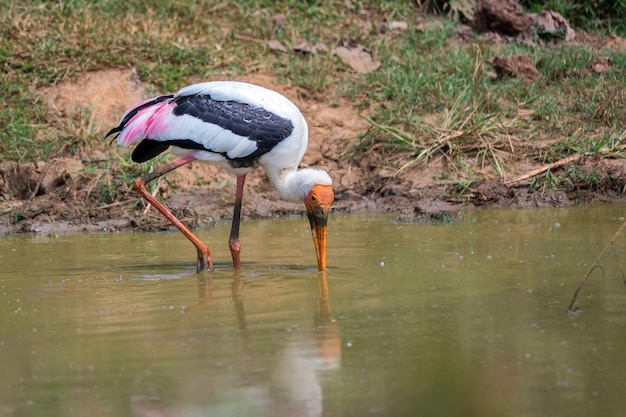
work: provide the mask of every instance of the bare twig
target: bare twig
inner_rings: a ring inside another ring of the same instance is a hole
[[[141,201],[140,197],[135,199],[128,200],[124,201],[121,201],[96,207],[96,209],[105,209],[113,207],[127,204],[134,203]]]
[[[47,174],[52,165],[56,162],[56,159],[54,159],[48,163],[43,170],[40,175],[37,181],[37,183],[35,187],[31,192],[28,200],[32,200],[38,193],[43,183],[44,178]]]
[[[249,36],[244,35],[234,34],[233,37],[238,40],[240,40],[258,43],[265,43],[265,41],[261,39]]]
[[[503,184],[508,187],[519,184],[519,183],[537,176],[547,171],[567,165],[578,161],[587,155],[586,153],[569,156],[552,163],[548,164],[519,176],[512,178],[503,181]]]
[[[574,293],[573,297],[570,303],[568,308],[568,312],[575,312],[574,305],[578,294],[582,288],[584,284],[593,271],[597,268],[602,268],[602,266],[598,264],[598,262],[608,247],[612,246],[616,239],[622,231],[626,226],[626,218],[623,223],[602,250],[580,282]],[[622,270],[622,279],[626,285],[626,278]]]

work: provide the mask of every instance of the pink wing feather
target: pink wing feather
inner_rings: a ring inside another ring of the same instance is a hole
[[[164,101],[142,109],[135,114],[126,124],[117,139],[118,143],[123,146],[129,146],[146,137],[156,137],[167,128],[168,113],[171,114],[171,110],[175,104]]]
[[[107,133],[106,137],[118,132],[117,141],[120,146],[129,146],[149,136],[157,137],[162,132],[167,129],[168,120],[170,120],[169,115],[176,104],[170,101],[173,95],[156,97],[142,101],[125,113],[117,126]]]

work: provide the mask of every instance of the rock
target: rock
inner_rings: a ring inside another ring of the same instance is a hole
[[[509,36],[516,36],[526,32],[532,24],[532,18],[527,14],[515,0],[477,0],[472,26],[479,32],[495,32]]]
[[[530,58],[524,55],[514,55],[512,56],[497,56],[487,62],[493,66],[499,79],[506,78],[521,78],[529,80],[535,80],[540,74],[539,72]]]
[[[545,10],[538,14],[531,14],[529,15],[533,21],[534,25],[539,29],[538,35],[542,38],[547,39],[562,39],[566,41],[572,41],[575,37],[575,32],[564,17],[558,13],[550,10]]]

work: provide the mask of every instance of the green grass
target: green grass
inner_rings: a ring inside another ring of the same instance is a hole
[[[626,35],[626,0],[575,0],[571,1],[551,0],[524,0],[520,2],[529,12],[539,12],[544,9],[549,9],[559,13],[569,20],[572,25],[576,27],[588,30],[598,30],[614,32],[622,35]]]
[[[87,111],[66,120],[51,120],[38,89],[76,77],[78,73],[112,67],[135,67],[150,92],[161,93],[175,91],[182,86],[214,76],[233,77],[248,73],[268,73],[283,83],[298,87],[303,96],[333,103],[340,98],[349,98],[357,109],[366,110],[372,128],[343,155],[358,160],[368,149],[377,148],[378,164],[387,165],[398,172],[442,154],[449,162],[451,182],[477,177],[467,159],[476,159],[481,167],[490,166],[497,177],[507,176],[506,154],[520,148],[531,157],[548,163],[568,155],[611,146],[624,129],[626,53],[573,46],[531,48],[514,43],[494,45],[477,38],[472,42],[460,42],[455,35],[455,22],[425,14],[414,2],[397,0],[385,2],[305,1],[200,1],[126,0],[98,1],[74,0],[54,2],[0,0],[0,63],[4,69],[0,82],[3,99],[0,103],[0,152],[4,160],[35,161],[65,155],[80,155],[93,146],[106,146]],[[304,41],[324,43],[330,50],[347,38],[366,46],[382,64],[378,70],[364,75],[354,73],[336,56],[324,53],[306,55],[271,51],[263,41],[277,39],[289,48]],[[536,65],[542,76],[534,82],[517,79],[495,81],[488,76],[490,57],[525,53]],[[599,56],[610,56],[613,71],[597,75],[588,69]],[[405,20],[410,28],[406,31],[380,30],[393,20]],[[103,202],[115,198],[115,179],[100,191]],[[270,18],[279,13],[285,14],[287,24],[273,28]],[[519,116],[520,110],[532,113],[530,121]],[[547,147],[536,144],[547,140]],[[121,165],[115,157],[111,163]]]

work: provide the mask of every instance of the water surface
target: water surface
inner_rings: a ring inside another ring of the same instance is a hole
[[[624,206],[605,207],[549,210],[503,210],[467,212],[461,220],[447,224],[395,222],[393,217],[376,215],[333,216],[329,225],[329,272],[318,274],[308,222],[302,218],[243,222],[242,231],[242,271],[232,270],[228,246],[228,224],[197,233],[212,248],[216,273],[195,275],[195,249],[178,233],[115,233],[12,237],[0,241],[0,416],[368,416],[622,416],[626,407],[622,381],[626,371],[626,290],[619,274],[625,243],[622,237],[602,260],[605,278],[598,272],[588,281],[579,298],[580,315],[566,314],[567,305],[578,282],[623,220]]]

